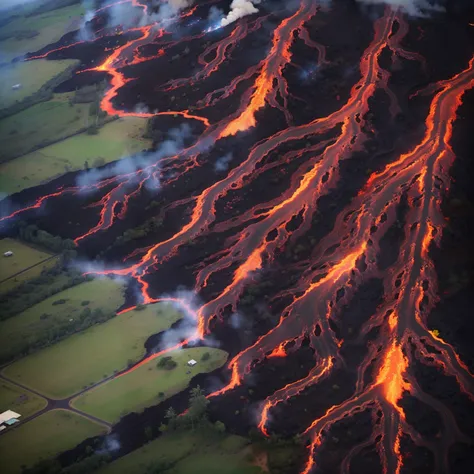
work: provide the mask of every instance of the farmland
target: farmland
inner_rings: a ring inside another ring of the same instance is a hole
[[[0,360],[19,354],[28,347],[34,347],[38,342],[48,337],[51,331],[55,332],[63,330],[75,320],[80,318],[83,311],[92,312],[99,309],[104,313],[115,312],[124,302],[123,292],[124,288],[122,283],[109,279],[96,279],[78,285],[60,292],[29,308],[18,315],[0,322],[0,338],[2,342],[0,346]]]
[[[166,472],[170,474],[194,474],[198,473],[215,474],[258,474],[262,473],[261,469],[251,464],[252,453],[245,439],[237,436],[220,434],[209,428],[201,428],[195,431],[180,431],[167,434],[149,443],[137,450],[99,470],[96,474],[142,474],[146,472],[152,472],[160,466],[167,466]]]
[[[2,469],[5,473],[12,474],[20,473],[23,466],[29,467],[42,459],[47,459],[67,449],[73,448],[77,444],[86,438],[106,433],[107,428],[77,414],[63,410],[53,410],[11,430],[0,437],[0,456],[2,460]]]
[[[167,354],[178,364],[171,370],[159,367],[160,358],[151,360],[132,372],[111,380],[85,393],[73,401],[73,406],[85,412],[111,422],[117,422],[121,416],[133,411],[140,411],[149,406],[155,405],[161,401],[181,391],[187,387],[191,379],[198,373],[205,373],[210,372],[223,365],[227,358],[227,353],[218,349],[200,347],[174,351]],[[200,362],[191,369],[186,362],[192,358]],[[209,359],[201,360],[204,353],[209,353]]]
[[[0,188],[3,192],[11,194],[48,181],[66,172],[83,169],[88,166],[99,166],[136,153],[150,146],[150,141],[142,138],[145,126],[147,120],[139,118],[126,118],[109,123],[100,128],[97,135],[80,134],[22,156],[0,165]]]
[[[62,60],[58,61],[38,60],[37,61],[19,62],[0,68],[0,103],[2,108],[6,108],[30,96],[35,93],[46,83],[51,79],[63,72],[69,67],[77,63],[75,60]],[[22,86],[17,90],[13,90],[12,86],[18,84]]]
[[[68,397],[110,376],[142,358],[145,353],[144,342],[153,334],[165,330],[174,322],[182,318],[182,314],[170,306],[166,306],[166,310],[158,312],[155,304],[152,311],[131,311],[120,315],[102,324],[93,326],[62,341],[16,362],[4,369],[3,374],[15,381],[55,399]]]
[[[66,94],[58,94],[50,101],[42,102],[11,116],[2,119],[0,123],[0,162],[4,162],[46,145],[54,139],[55,141],[75,133],[88,126],[90,120],[89,113],[89,104],[72,104],[68,103],[70,96]]]
[[[56,260],[52,254],[35,248],[20,241],[9,238],[5,238],[0,241],[0,252],[2,260],[2,264],[0,268],[0,293],[5,293],[22,282],[37,276],[45,269],[49,268],[55,264]],[[3,254],[8,251],[12,251],[13,255],[9,257],[4,257]]]
[[[26,418],[45,408],[47,404],[46,400],[32,393],[4,380],[0,380],[0,412],[9,409],[21,414],[21,418],[22,422]]]
[[[62,8],[38,15],[26,16],[17,18],[2,27],[0,38],[0,56],[1,62],[8,61],[27,52],[33,52],[59,40],[64,34],[77,28],[79,20],[84,13],[84,9],[80,3],[68,7]]]

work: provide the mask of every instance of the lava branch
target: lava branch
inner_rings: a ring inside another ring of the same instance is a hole
[[[385,279],[385,303],[363,328],[364,335],[377,326],[385,327],[373,347],[382,350],[383,360],[376,372],[373,383],[364,388],[363,377],[374,359],[375,352],[371,350],[359,369],[356,394],[348,400],[329,409],[324,415],[313,422],[304,434],[311,436],[310,455],[304,473],[309,473],[315,465],[315,455],[323,440],[323,431],[327,432],[335,422],[374,405],[382,411],[385,428],[382,432],[375,429],[370,443],[377,446],[385,472],[399,473],[403,462],[400,450],[400,441],[403,435],[411,437],[415,443],[420,444],[420,437],[406,421],[404,413],[398,403],[405,391],[419,398],[441,414],[447,431],[441,435],[442,441],[436,447],[429,446],[435,453],[437,461],[437,472],[448,472],[447,453],[450,445],[455,441],[466,442],[466,437],[460,432],[446,407],[440,402],[422,392],[409,373],[411,343],[415,344],[423,362],[429,363],[424,340],[438,350],[439,354],[429,354],[429,358],[448,375],[456,378],[462,391],[472,396],[473,390],[472,377],[452,347],[426,328],[426,319],[435,302],[436,277],[433,263],[429,255],[430,245],[436,241],[439,245],[443,223],[440,208],[442,182],[447,192],[449,168],[454,158],[450,145],[453,123],[463,94],[474,85],[474,57],[466,70],[449,80],[438,84],[439,89],[432,101],[429,114],[426,120],[426,133],[421,143],[380,172],[371,176],[364,191],[349,211],[341,213],[344,219],[365,200],[362,213],[370,213],[369,222],[381,211],[383,216],[388,203],[393,209],[403,193],[407,195],[410,208],[405,223],[405,237],[398,259]],[[359,219],[358,227],[370,235],[369,227]],[[337,228],[340,239],[344,232]],[[387,334],[391,341],[389,346],[386,341]],[[344,465],[348,473],[349,462]]]

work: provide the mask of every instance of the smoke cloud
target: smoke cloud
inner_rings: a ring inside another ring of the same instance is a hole
[[[424,16],[427,11],[444,11],[444,8],[439,5],[435,0],[357,0],[359,3],[376,5],[377,4],[384,4],[389,5],[395,8],[400,8],[405,11],[409,14],[415,16]]]
[[[132,173],[153,163],[163,158],[179,154],[184,148],[185,141],[191,137],[191,129],[188,124],[184,124],[180,127],[169,131],[169,137],[160,144],[156,152],[147,154],[140,154],[124,159],[120,160],[109,166],[99,169],[91,169],[80,174],[75,183],[80,187],[95,184],[101,180],[114,176]],[[156,189],[158,183],[153,181],[153,189]]]
[[[221,20],[221,27],[226,26],[240,18],[249,15],[256,13],[259,11],[255,6],[255,5],[260,3],[260,0],[233,0],[230,6],[231,9],[227,16]]]
[[[86,11],[86,12],[82,20],[80,28],[77,35],[77,39],[80,41],[91,41],[95,39],[95,36],[90,23],[93,19],[95,15],[94,9],[94,5],[92,0],[84,0],[82,3]]]
[[[232,153],[229,153],[224,156],[220,158],[215,162],[214,166],[214,170],[217,172],[227,171],[230,161],[231,163],[232,157]]]

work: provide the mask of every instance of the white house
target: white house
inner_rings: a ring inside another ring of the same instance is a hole
[[[0,431],[3,431],[7,427],[19,422],[18,417],[19,419],[22,415],[11,410],[8,410],[0,414]]]
[[[192,359],[187,362],[188,366],[192,366],[191,367],[196,365],[197,363],[197,361],[193,359]]]
[[[8,257],[13,256],[13,252],[9,250],[9,251],[4,252],[4,257]]]
[[[12,86],[12,90],[18,90],[23,86],[19,83],[17,84],[16,84]]]

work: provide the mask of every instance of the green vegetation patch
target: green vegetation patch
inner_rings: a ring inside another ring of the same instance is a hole
[[[191,431],[179,431],[168,433],[97,471],[100,474],[145,474],[159,472],[170,474],[194,474],[198,473],[213,474],[262,474],[261,468],[250,464],[246,439],[237,436],[223,434],[206,427]]]
[[[85,129],[92,120],[89,114],[89,104],[73,104],[68,102],[70,96],[66,94],[58,94],[52,100],[40,103],[18,113],[5,118],[0,121],[0,162],[4,162],[50,144],[55,141],[59,140]],[[0,191],[3,187],[0,183]]]
[[[74,407],[92,415],[99,417],[112,423],[117,422],[121,417],[133,411],[140,411],[147,407],[152,406],[186,388],[192,378],[199,373],[208,373],[223,365],[226,361],[228,354],[224,351],[217,349],[200,347],[179,350],[150,361],[129,373],[109,381],[83,394],[73,401]],[[174,368],[161,367],[159,362],[168,356],[177,364]],[[199,362],[193,367],[189,367],[187,363],[191,358]],[[209,353],[209,358],[202,359],[204,353]]]
[[[0,191],[11,194],[48,181],[67,172],[103,165],[133,154],[150,147],[151,141],[142,138],[146,125],[146,119],[129,117],[109,123],[100,128],[97,135],[80,134],[7,162],[0,165]]]
[[[69,67],[75,64],[78,61],[72,60],[51,61],[45,60],[34,60],[36,61],[19,62],[13,63],[0,69],[0,100],[1,108],[6,108],[30,96],[38,91],[43,85],[56,76],[62,73]],[[12,89],[13,85],[21,84],[20,88],[16,89]]]
[[[18,315],[0,322],[0,361],[5,360],[28,351],[29,348],[34,349],[40,341],[54,340],[58,333],[67,331],[68,326],[72,326],[80,320],[84,311],[92,313],[99,309],[104,313],[114,312],[124,303],[124,284],[115,280],[104,278],[85,282],[60,292],[29,308]],[[26,372],[39,370],[37,366],[29,356],[24,363]],[[49,371],[49,366],[39,367],[41,375],[47,378],[54,377]],[[66,363],[70,363],[78,356],[70,354],[72,358]],[[62,351],[53,352],[57,357],[61,357]],[[29,377],[18,379],[24,381],[29,381]],[[32,359],[41,358],[41,353]],[[81,306],[84,301],[88,302],[86,306]]]
[[[53,254],[38,250],[17,240],[7,238],[0,240],[0,257],[2,260],[0,267],[0,294],[8,291],[24,281],[39,275],[44,269],[49,268],[56,263],[56,259],[52,258]],[[6,257],[4,253],[12,250],[13,255]]]
[[[0,32],[0,57],[2,62],[9,61],[14,58],[21,55],[39,50],[48,45],[56,42],[65,34],[78,28],[80,19],[85,12],[82,4],[78,4],[37,15],[25,16],[16,19],[3,26]]]
[[[10,474],[20,473],[23,466],[29,467],[43,459],[48,459],[66,450],[74,447],[84,439],[107,433],[107,428],[84,417],[65,410],[52,410],[0,436],[0,457],[2,461],[2,472]]]
[[[141,359],[145,353],[144,344],[149,336],[164,330],[176,321],[182,318],[182,314],[169,305],[155,304],[140,310],[131,311],[117,316],[107,322],[90,328],[16,362],[4,369],[3,373],[11,379],[36,390],[52,398],[63,398],[74,395],[86,387],[96,383],[123,369]],[[80,299],[91,299],[90,292],[84,292]],[[59,293],[54,299],[61,298]]]
[[[47,406],[47,402],[44,398],[40,397],[29,391],[21,388],[4,380],[0,380],[0,412],[8,410],[12,410],[20,414],[22,420],[40,411]]]

